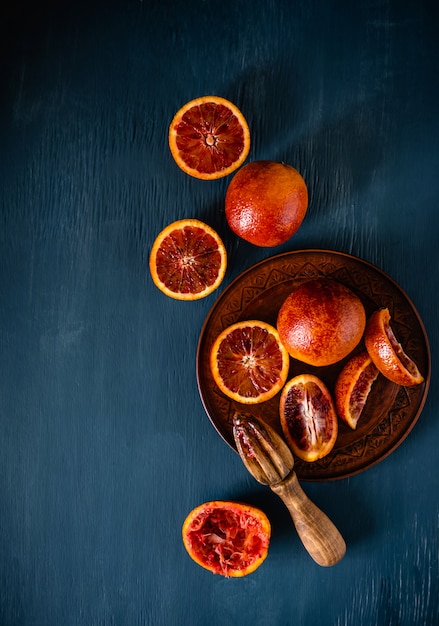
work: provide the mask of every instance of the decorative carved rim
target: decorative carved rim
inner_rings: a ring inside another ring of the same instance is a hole
[[[295,459],[295,469],[299,479],[314,481],[341,479],[363,471],[385,458],[398,447],[411,431],[421,412],[427,396],[430,378],[430,352],[428,340],[422,320],[408,297],[394,281],[375,266],[353,256],[328,250],[304,250],[290,252],[271,257],[258,263],[241,274],[226,288],[214,304],[205,321],[199,339],[197,354],[197,381],[201,399],[207,414],[220,436],[235,450],[232,429],[232,418],[236,408],[248,410],[261,417],[281,434],[278,410],[279,394],[267,402],[251,407],[245,407],[230,400],[218,389],[210,373],[209,356],[213,341],[224,328],[235,322],[247,319],[260,319],[275,325],[278,311],[283,301],[293,288],[302,282],[317,277],[331,277],[346,285],[361,298],[368,316],[379,307],[388,307],[392,318],[391,322],[397,336],[407,352],[417,364],[425,379],[423,384],[410,388],[400,387],[379,376],[373,387],[355,432],[340,422],[338,439],[332,452],[321,460],[311,463]],[[338,374],[346,360],[331,366],[320,368],[311,367],[291,359],[290,376],[308,372],[316,374],[332,389]],[[355,352],[365,349],[362,341]]]

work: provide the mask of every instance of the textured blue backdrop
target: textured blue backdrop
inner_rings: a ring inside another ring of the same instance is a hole
[[[83,3],[18,3],[2,9],[0,125],[0,619],[2,626],[144,625],[157,626],[299,625],[428,626],[439,623],[438,381],[434,371],[427,405],[410,437],[388,458],[362,475],[336,482],[306,484],[306,492],[330,515],[347,539],[348,555],[335,568],[321,569],[311,561],[295,535],[289,515],[275,495],[248,476],[239,458],[218,438],[201,405],[195,377],[195,352],[202,324],[216,296],[190,304],[169,300],[153,286],[147,267],[150,247],[158,231],[176,218],[199,217],[218,230],[228,247],[229,267],[224,286],[253,263],[275,253],[294,249],[325,248],[351,253],[377,265],[399,283],[413,301],[426,325],[434,361],[438,348],[438,227],[439,63],[437,2],[275,0],[202,1],[94,0]],[[238,240],[226,227],[223,201],[229,178],[209,183],[190,178],[177,168],[167,148],[167,127],[177,109],[190,98],[212,93],[234,100],[248,119],[252,135],[251,160],[263,158],[287,161],[302,173],[310,189],[310,208],[301,229],[290,242],[274,250],[260,249]],[[264,508],[274,525],[269,558],[257,572],[239,581],[209,575],[188,558],[179,533],[186,514],[203,500],[239,498]]]

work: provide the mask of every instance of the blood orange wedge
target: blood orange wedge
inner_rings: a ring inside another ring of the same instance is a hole
[[[251,573],[257,569],[267,557],[271,533],[271,526],[269,520],[263,512],[255,507],[239,503],[227,501],[212,501],[200,505],[190,512],[183,524],[182,533],[184,546],[191,557],[196,563],[215,574],[219,574],[228,577],[242,577]]]
[[[227,265],[227,256],[225,247],[217,232],[201,221],[194,219],[185,219],[174,222],[161,231],[157,237],[152,247],[149,264],[151,275],[156,286],[164,293],[173,298],[181,300],[194,300],[202,298],[213,292],[222,283]]]
[[[412,386],[422,383],[424,379],[417,366],[413,361],[405,352],[395,335],[390,324],[391,317],[388,308],[383,308],[374,312],[368,320],[364,337],[366,348],[372,360],[380,372],[391,381],[402,386]]]
[[[338,425],[336,412],[332,398],[325,384],[316,376],[309,374],[304,374],[295,377],[286,383],[280,398],[280,421],[284,435],[294,454],[304,461],[312,462],[324,457],[332,450],[338,435]]]
[[[211,369],[214,380],[223,393],[230,398],[244,404],[257,404],[270,399],[282,388],[287,379],[289,367],[289,355],[280,341],[279,336],[275,328],[265,322],[255,320],[234,323],[224,330],[217,338],[212,347],[210,358]]]
[[[338,377],[335,385],[334,392],[335,402],[338,416],[349,426],[353,429],[356,429],[357,424],[365,405],[373,384],[377,377],[379,372],[367,352],[365,351],[351,358],[343,368]]]
[[[175,115],[170,125],[169,132],[169,146],[172,154],[178,166],[185,172],[194,177],[207,180],[221,178],[233,172],[244,162],[248,155],[250,147],[250,134],[248,125],[242,113],[234,104],[223,98],[215,96],[205,96],[193,100],[185,104]]]

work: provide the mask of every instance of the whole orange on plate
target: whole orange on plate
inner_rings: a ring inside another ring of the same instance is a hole
[[[338,421],[332,397],[326,385],[316,376],[309,374],[304,374],[295,377],[288,381],[282,391],[279,408],[281,425],[285,438],[294,454],[301,459],[308,462],[312,462],[322,458],[331,452],[335,444],[338,433]]]
[[[314,366],[324,366],[336,363],[348,355],[361,340],[366,325],[366,313],[361,300],[347,287],[338,281],[328,278],[317,278],[302,283],[289,294],[280,308],[277,319],[277,328],[281,340],[291,356],[298,360]]]
[[[255,404],[263,402],[271,398],[280,391],[287,379],[289,368],[289,355],[280,340],[277,330],[272,326],[260,320],[251,320],[236,323],[223,330],[214,342],[210,355],[210,363],[213,379],[224,394],[230,398],[244,404]]]
[[[388,308],[383,308],[374,312],[370,317],[367,323],[365,334],[365,342],[366,348],[371,358],[378,369],[386,378],[397,384],[404,386],[412,386],[422,383],[424,379],[416,364],[406,353],[396,337],[390,324],[391,316]]]
[[[271,534],[271,525],[266,515],[260,509],[246,504],[229,501],[211,501],[200,505],[191,511],[184,522],[182,530],[183,543],[188,553],[196,563],[215,574],[219,574],[226,577],[243,577],[255,571],[267,557]]]
[[[308,205],[308,192],[306,184],[300,173],[290,165],[272,161],[256,161],[244,165],[233,177],[227,189],[225,203],[226,219],[232,231],[243,239],[257,246],[268,247],[278,246],[290,239],[300,226],[305,216]]]
[[[339,374],[335,384],[334,393],[334,397],[338,416],[349,426],[354,430],[361,415],[374,382],[379,374],[378,370],[367,352],[363,351],[350,359],[343,368]]]
[[[225,247],[217,232],[209,226],[197,219],[183,219],[172,223],[162,230],[156,238],[151,249],[149,265],[152,278],[156,286],[165,294],[175,299],[182,300],[194,300],[202,298],[213,292],[221,283],[224,277],[227,265],[227,255]]]
[[[216,96],[204,96],[190,101],[180,108],[170,124],[168,137],[170,150],[178,166],[186,173],[196,178],[208,180],[221,178],[233,172],[244,162],[248,155],[250,147],[250,134],[247,122],[238,107],[226,99]]]

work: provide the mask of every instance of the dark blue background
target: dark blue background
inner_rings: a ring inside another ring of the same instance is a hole
[[[434,367],[438,346],[438,232],[439,166],[438,6],[436,2],[348,1],[201,0],[184,2],[92,0],[88,3],[18,4],[2,9],[1,31],[0,380],[0,625],[5,626],[141,625],[161,626],[296,625],[429,626],[439,623],[438,382]],[[426,406],[410,437],[389,457],[365,473],[342,481],[304,484],[306,492],[335,522],[347,540],[348,554],[338,566],[323,570],[307,556],[279,499],[249,476],[237,455],[219,438],[201,406],[195,375],[195,353],[202,324],[218,294],[194,303],[174,302],[155,289],[148,271],[149,250],[156,235],[167,223],[183,217],[199,217],[218,230],[228,247],[229,267],[223,287],[252,263],[284,250],[327,248],[360,256],[388,273],[410,296],[426,325],[433,358],[433,377]],[[238,104],[249,122],[253,142],[249,159],[282,160],[296,167],[308,182],[310,207],[301,229],[288,243],[273,250],[256,248],[234,237],[224,218],[224,194],[231,177],[209,183],[190,178],[177,168],[167,146],[167,128],[174,114],[187,100],[206,94],[222,95]],[[181,541],[181,524],[191,508],[209,499],[240,499],[263,508],[272,520],[273,534],[268,560],[254,574],[238,581],[210,575],[190,560]]]

